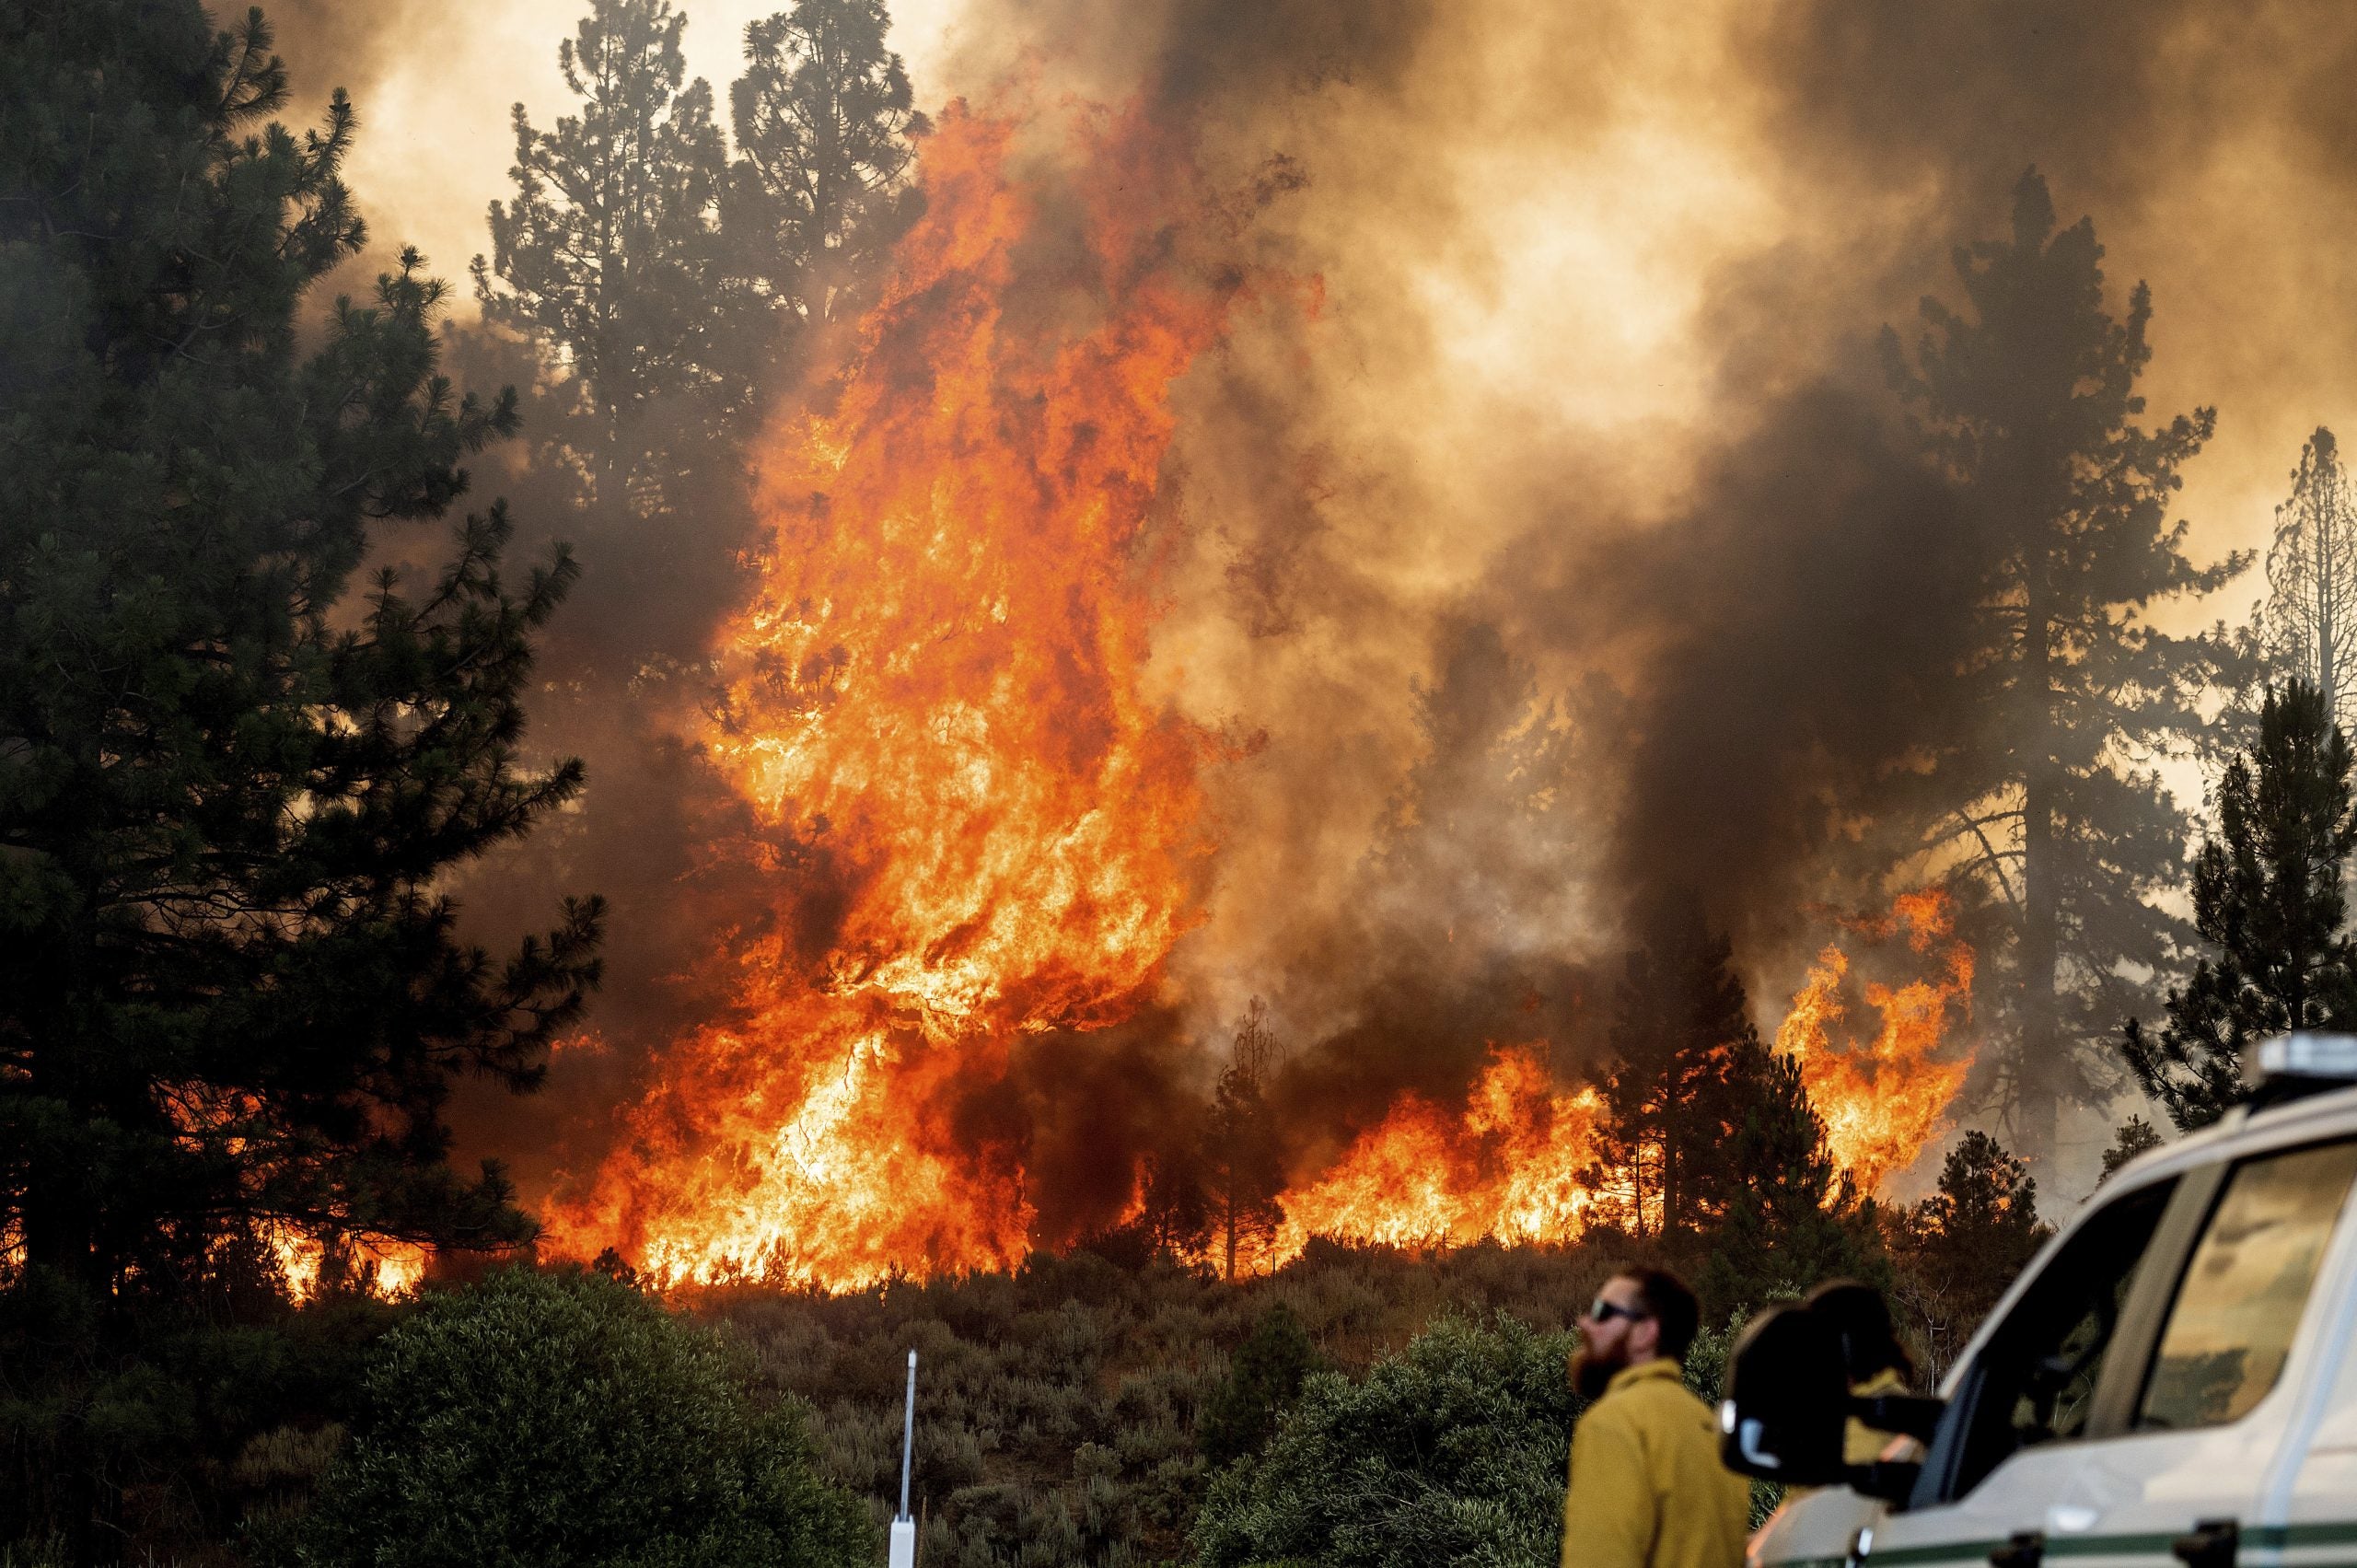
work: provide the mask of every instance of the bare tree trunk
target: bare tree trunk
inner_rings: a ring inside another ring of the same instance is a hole
[[[2033,707],[2024,766],[2023,874],[2022,924],[2019,942],[2020,1032],[2010,1109],[2019,1154],[2034,1162],[2049,1159],[2055,1149],[2058,1104],[2067,1076],[2057,996],[2060,891],[2054,858],[2054,701],[2048,610],[2038,583],[2030,582],[2026,606],[2022,670],[2023,691]]]

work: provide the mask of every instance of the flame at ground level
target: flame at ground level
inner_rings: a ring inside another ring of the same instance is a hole
[[[1327,1173],[1279,1201],[1284,1215],[1270,1261],[1279,1265],[1298,1255],[1311,1235],[1394,1246],[1463,1245],[1487,1237],[1508,1243],[1562,1242],[1578,1237],[1596,1197],[1580,1178],[1594,1160],[1591,1140],[1599,1102],[1593,1087],[1567,1095],[1554,1090],[1540,1050],[1517,1047],[1494,1051],[1461,1110],[1448,1111],[1413,1094],[1401,1098],[1380,1124],[1358,1137]]]
[[[424,1277],[431,1257],[430,1250],[419,1244],[384,1237],[363,1235],[350,1238],[337,1262],[339,1271],[353,1287],[385,1297],[414,1290]],[[319,1237],[283,1224],[270,1228],[268,1242],[290,1297],[298,1304],[308,1303],[319,1295],[321,1275],[329,1261],[328,1248]]]

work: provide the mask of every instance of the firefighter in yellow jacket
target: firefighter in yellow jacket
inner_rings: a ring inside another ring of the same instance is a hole
[[[1696,1299],[1676,1277],[1663,1271],[1638,1268],[1615,1276],[1601,1288],[1583,1326],[1584,1343],[1572,1370],[1578,1391],[1595,1401],[1577,1421],[1571,1449],[1562,1556],[1562,1568],[1740,1568],[1749,1521],[1749,1483],[1721,1465],[1716,1423],[1708,1406],[1684,1387],[1680,1369],[1699,1323]]]

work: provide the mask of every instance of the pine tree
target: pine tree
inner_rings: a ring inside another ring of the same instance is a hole
[[[520,102],[514,107],[516,199],[490,204],[493,258],[475,257],[472,273],[485,318],[530,337],[561,369],[588,425],[584,459],[601,502],[629,501],[642,514],[659,510],[675,435],[654,423],[677,404],[709,405],[716,420],[747,395],[721,368],[734,363],[732,295],[724,285],[717,210],[727,163],[707,83],[686,81],[681,41],[687,19],[666,0],[593,0],[592,11],[558,50],[564,82],[583,105],[546,133],[535,130]]]
[[[2145,1152],[2160,1146],[2163,1141],[2158,1132],[2141,1116],[2132,1116],[2116,1129],[2114,1144],[2103,1154],[2098,1181],[2107,1179],[2119,1169]]]
[[[1214,1388],[1204,1404],[1198,1437],[1206,1462],[1215,1469],[1261,1450],[1284,1411],[1298,1399],[1304,1380],[1318,1365],[1317,1351],[1298,1317],[1282,1302],[1264,1312],[1234,1354],[1228,1377]]]
[[[1213,1240],[1225,1278],[1231,1281],[1268,1253],[1283,1216],[1277,1200],[1284,1186],[1281,1140],[1273,1111],[1266,1098],[1267,1079],[1279,1060],[1279,1045],[1266,1022],[1264,1006],[1257,996],[1234,1038],[1230,1061],[1217,1081],[1209,1116],[1203,1160],[1204,1177],[1210,1194]]]
[[[915,218],[915,192],[908,181],[916,140],[931,129],[925,116],[913,109],[911,89],[900,56],[884,47],[889,18],[882,0],[796,0],[792,8],[748,25],[745,41],[746,74],[731,87],[732,122],[737,149],[722,209],[735,266],[794,324],[840,319],[867,297],[888,249]]]
[[[1935,1194],[1896,1217],[1894,1249],[1898,1268],[1895,1295],[1914,1318],[1917,1333],[1930,1353],[1927,1373],[1935,1383],[1957,1350],[2050,1233],[2038,1214],[2036,1183],[2026,1165],[1989,1134],[1978,1130],[1967,1132],[1945,1158]]]
[[[387,569],[362,597],[346,593],[370,546],[398,525],[438,518],[467,491],[466,457],[514,428],[513,397],[459,397],[435,368],[440,286],[409,253],[366,306],[338,299],[306,354],[295,331],[304,293],[366,239],[340,172],[354,118],[339,94],[322,128],[296,136],[265,119],[284,103],[285,75],[258,10],[216,37],[196,0],[31,0],[0,14],[0,430],[13,500],[0,514],[0,1377],[20,1484],[0,1488],[0,1536],[55,1527],[80,1562],[117,1551],[121,1446],[203,1411],[196,1388],[148,1354],[220,1320],[227,1281],[289,1229],[336,1239],[363,1232],[461,1249],[514,1245],[531,1233],[498,1168],[453,1172],[442,1108],[461,1071],[528,1089],[596,978],[601,908],[588,900],[503,962],[460,939],[438,881],[454,865],[523,833],[580,788],[577,762],[530,774],[516,760],[533,639],[575,575],[566,555],[513,584],[501,568],[510,526],[500,507],[465,518],[449,561],[415,594]]]
[[[1748,1102],[1747,1083],[1765,1058],[1726,937],[1710,932],[1697,900],[1686,894],[1670,897],[1651,917],[1643,945],[1628,955],[1616,995],[1610,1039],[1612,1065],[1600,1088],[1605,1109],[1597,1132],[1599,1184],[1622,1195],[1631,1228],[1635,1234],[1673,1235],[1722,1215],[1735,1182],[1727,1151]]]
[[[2265,561],[2269,590],[2261,618],[2263,638],[2273,664],[2286,678],[2304,679],[2317,688],[2330,720],[2346,731],[2357,717],[2357,505],[2331,430],[2319,426],[2306,444],[2290,478],[2292,494],[2276,510],[2275,532]]]
[[[2255,751],[2231,763],[2219,787],[2219,835],[2204,842],[2196,858],[2193,889],[2196,930],[2215,953],[2201,959],[2189,983],[2167,997],[2167,1021],[2155,1040],[2133,1018],[2127,1025],[2121,1048],[2139,1082],[2180,1130],[2205,1125],[2242,1098],[2241,1053],[2252,1040],[2296,1028],[2357,1026],[2357,947],[2345,933],[2344,867],[2357,837],[2351,786],[2351,751],[2316,686],[2296,679],[2265,698]]]
[[[1874,1237],[1879,1215],[1870,1200],[1861,1201],[1849,1176],[1837,1170],[1822,1121],[1811,1100],[1797,1059],[1750,1046],[1744,1051],[1735,1079],[1748,1100],[1728,1148],[1735,1179],[1724,1223],[1711,1239],[1710,1259],[1701,1281],[1704,1297],[1714,1318],[1759,1307],[1772,1299],[1798,1295],[1821,1280],[1843,1276],[1876,1283],[1889,1272]]]
[[[2136,976],[2171,971],[2184,942],[2183,923],[2152,900],[2177,882],[2186,820],[2149,762],[2200,728],[2195,700],[2223,674],[2230,654],[2222,639],[2164,634],[2144,617],[2154,602],[2212,590],[2248,563],[2242,555],[2200,569],[2184,553],[2187,525],[2165,518],[2180,469],[2212,436],[2215,411],[2202,408],[2148,433],[2135,383],[2150,360],[2151,295],[2140,283],[2123,321],[2105,311],[2100,249],[2089,220],[2058,232],[2047,185],[2033,168],[2015,186],[2011,236],[1959,250],[1955,261],[1970,313],[1924,300],[1925,330],[1910,360],[1889,331],[1884,343],[1895,386],[1922,419],[1931,453],[1960,488],[1983,560],[1986,633],[1977,663],[1967,670],[1977,721],[1927,775],[1936,818],[1931,848],[1963,851],[2000,914],[2005,943],[1991,1009],[2006,1036],[1998,1086],[2003,1114],[2033,1157],[2050,1153],[2059,1105],[2093,1098],[2091,1045],[2137,1007],[2146,987]]]

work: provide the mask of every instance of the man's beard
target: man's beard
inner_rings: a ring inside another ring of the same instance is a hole
[[[1584,1399],[1591,1400],[1600,1398],[1613,1377],[1629,1365],[1625,1355],[1608,1357],[1601,1356],[1591,1348],[1584,1347],[1574,1354],[1572,1375],[1574,1389]]]

